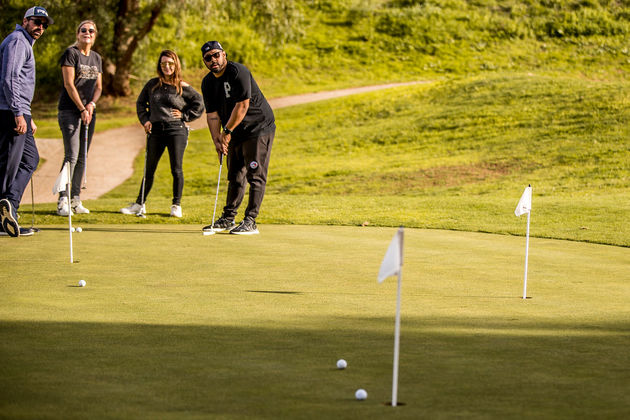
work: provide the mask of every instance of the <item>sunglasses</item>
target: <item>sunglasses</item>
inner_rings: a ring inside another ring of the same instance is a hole
[[[173,67],[175,66],[175,62],[164,61],[159,64],[163,67]]]
[[[30,21],[34,23],[33,24],[37,26],[41,26],[45,29],[49,28],[48,27],[48,25],[47,21],[42,21],[41,19],[29,18]]]
[[[217,59],[221,56],[221,52],[220,51],[212,54],[207,54],[203,56],[204,61],[209,62],[214,58]]]
[[[81,28],[80,31],[81,33],[85,33],[90,32],[88,33],[93,34],[97,31],[96,30],[92,28],[89,29],[85,28]]]

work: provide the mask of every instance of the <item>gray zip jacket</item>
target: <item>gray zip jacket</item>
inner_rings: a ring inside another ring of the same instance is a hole
[[[15,116],[31,115],[31,103],[34,95],[36,70],[35,65],[35,60],[32,46],[35,41],[22,26],[16,24],[16,29],[6,37],[0,46],[0,110],[11,110]]]

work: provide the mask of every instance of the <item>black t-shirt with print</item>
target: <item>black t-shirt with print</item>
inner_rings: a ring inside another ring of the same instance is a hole
[[[271,108],[250,72],[245,66],[239,63],[229,61],[223,75],[217,79],[211,72],[203,78],[201,89],[207,113],[217,112],[223,127],[228,122],[236,103],[248,99],[250,100],[249,107],[243,120],[233,131],[232,139],[242,139],[260,136],[275,130],[275,118]]]
[[[100,55],[94,51],[90,51],[90,56],[83,55],[75,45],[66,49],[59,62],[62,67],[67,66],[75,68],[75,75],[74,84],[84,105],[91,101],[95,90],[98,76],[102,71],[102,60]],[[71,99],[65,87],[62,87],[59,100],[58,110],[78,110],[77,106]]]

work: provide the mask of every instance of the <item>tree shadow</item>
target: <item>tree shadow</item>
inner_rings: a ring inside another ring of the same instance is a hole
[[[526,418],[583,418],[594,417],[621,418],[629,412],[630,398],[626,392],[630,379],[630,326],[627,321],[597,325],[474,318],[449,318],[403,319],[400,360],[399,399],[407,404],[400,408],[387,407],[391,394],[393,318],[335,318],[319,318],[316,323],[290,323],[258,322],[263,326],[197,325],[159,325],[139,323],[44,322],[4,321],[0,324],[0,382],[2,411],[7,417],[86,418],[114,417],[121,418],[447,418],[457,417]],[[352,399],[357,388],[367,389],[369,398],[360,404]],[[341,356],[349,362],[346,370],[331,369]]]

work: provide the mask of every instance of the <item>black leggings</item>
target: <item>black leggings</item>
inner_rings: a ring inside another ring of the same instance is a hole
[[[168,149],[171,171],[173,178],[173,195],[172,204],[180,205],[183,190],[184,178],[182,166],[184,153],[187,145],[188,137],[188,131],[183,123],[168,124],[160,123],[153,123],[152,131],[147,140],[146,161],[146,177],[144,189],[144,201],[145,201],[152,187],[155,172],[159,161],[165,149]],[[143,205],[142,194],[142,184],[136,202]]]

